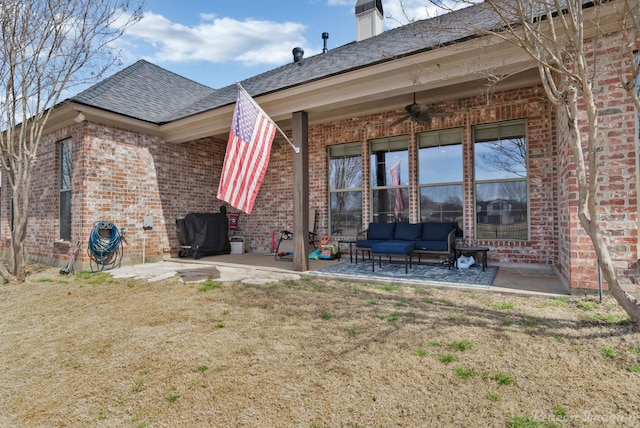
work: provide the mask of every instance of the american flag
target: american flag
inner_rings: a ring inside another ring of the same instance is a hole
[[[243,88],[239,86],[238,94],[229,136],[225,158],[217,195],[218,199],[225,201],[234,207],[250,215],[269,162],[271,147],[277,127],[274,123]]]
[[[401,188],[395,188],[395,204],[394,209],[396,218],[398,218],[399,213],[404,209],[404,200]],[[389,171],[391,177],[391,181],[393,186],[400,186],[400,162],[397,162]]]

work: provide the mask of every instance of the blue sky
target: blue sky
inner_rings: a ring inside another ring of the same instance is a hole
[[[356,40],[355,4],[357,0],[296,0],[272,2],[253,0],[211,0],[207,1],[191,0],[146,0],[143,19],[128,30],[125,36],[118,41],[124,67],[143,59],[197,82],[216,88],[223,87],[292,61],[292,49],[298,46],[304,48],[305,58],[321,52],[323,47],[322,32],[329,32],[328,46],[329,50]],[[393,28],[410,19],[420,19],[428,16],[428,0],[383,0],[385,29]]]

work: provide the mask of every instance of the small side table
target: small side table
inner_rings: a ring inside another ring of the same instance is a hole
[[[474,254],[482,253],[482,268],[483,272],[487,269],[487,253],[490,249],[487,247],[456,247],[456,260],[465,253],[476,253]]]
[[[350,263],[353,263],[353,254],[352,247],[355,243],[356,245],[356,240],[352,240],[344,239],[342,240],[338,240],[338,244],[340,247],[340,244],[348,244],[349,246]],[[356,257],[357,259],[357,254]]]

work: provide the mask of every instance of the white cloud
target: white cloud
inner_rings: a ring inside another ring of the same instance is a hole
[[[134,45],[140,41],[152,46],[153,52],[149,57],[150,61],[167,62],[188,62],[203,61],[221,63],[231,60],[248,66],[260,64],[281,64],[291,60],[291,49],[295,46],[304,46],[306,41],[302,34],[305,29],[303,24],[292,22],[278,22],[265,20],[247,19],[241,21],[231,18],[219,18],[212,14],[201,14],[202,23],[194,26],[188,26],[173,22],[161,15],[146,11],[143,18],[126,32],[127,42]]]
[[[433,17],[442,14],[442,9],[437,7],[429,0],[396,0],[383,3],[384,15],[385,15],[384,24],[385,28],[393,28],[415,21]]]
[[[200,15],[201,19],[206,20],[204,21],[210,20],[208,21],[214,20],[217,16],[216,14],[212,13],[201,13]]]
[[[181,63],[186,64],[199,62],[237,64],[248,67],[255,66],[269,66],[285,64],[292,60],[291,50],[296,46],[305,47],[305,57],[319,53],[322,49],[310,47],[303,34],[307,27],[301,23],[289,21],[281,22],[248,18],[241,20],[229,17],[222,17],[213,13],[200,13],[200,23],[188,25],[175,22],[161,15],[148,10],[141,20],[127,30],[125,36],[114,43],[114,47],[119,48],[124,62],[130,62],[142,57],[156,63]],[[440,13],[430,0],[385,0],[383,5],[385,18],[383,22],[385,29],[391,29],[415,20],[436,16]],[[308,0],[324,2],[328,6],[350,8],[352,12],[357,0]]]
[[[384,17],[383,24],[386,29],[394,28],[411,22],[436,16],[442,14],[443,10],[434,4],[435,0],[387,0],[383,2],[383,9]],[[356,0],[327,0],[327,6],[347,6],[355,8]],[[439,0],[444,4],[449,0]]]

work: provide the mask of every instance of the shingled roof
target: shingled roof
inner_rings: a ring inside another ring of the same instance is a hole
[[[495,26],[499,21],[485,4],[479,4],[467,8],[386,31],[379,35],[358,42],[354,42],[305,59],[301,62],[290,63],[242,81],[242,86],[254,97],[301,85],[351,71],[449,45],[475,36],[477,32],[464,23],[473,22],[486,28]],[[158,124],[166,123],[202,112],[233,104],[236,99],[236,84],[215,90],[186,79],[145,61],[139,61],[124,70],[84,91],[71,100]]]
[[[204,97],[214,93],[214,89],[183,77],[143,60],[139,61],[91,87],[72,98],[72,101],[153,123],[161,123],[166,122],[168,117],[174,116],[176,112],[196,103]]]

